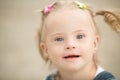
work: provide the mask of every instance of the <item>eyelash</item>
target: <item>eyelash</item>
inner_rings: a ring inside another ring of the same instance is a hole
[[[78,39],[81,39],[86,36],[83,34],[79,34],[75,37]]]
[[[54,40],[59,42],[65,40],[61,37],[57,37],[58,38],[54,38],[56,39]]]

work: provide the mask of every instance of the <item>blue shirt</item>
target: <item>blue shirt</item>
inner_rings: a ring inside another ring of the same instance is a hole
[[[104,71],[100,73],[92,80],[117,80],[111,73],[107,71]],[[55,75],[52,74],[50,75],[45,79],[48,80],[56,80],[54,79]]]

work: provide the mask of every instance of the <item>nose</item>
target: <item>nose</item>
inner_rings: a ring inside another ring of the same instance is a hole
[[[73,41],[68,41],[66,44],[66,49],[69,50],[77,48],[76,47],[76,43]]]

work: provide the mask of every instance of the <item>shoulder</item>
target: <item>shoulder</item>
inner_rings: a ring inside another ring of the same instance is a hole
[[[56,80],[57,79],[58,80],[59,76],[58,72],[55,73],[51,74],[50,74],[47,76],[45,80]]]
[[[48,76],[47,77],[45,80],[52,80],[52,76],[50,75]]]
[[[100,73],[93,79],[96,80],[118,80],[114,77],[115,76],[110,73],[111,72],[106,71],[104,71]]]
[[[53,79],[54,77],[52,76],[55,76],[51,74],[47,76],[45,80],[55,80]]]

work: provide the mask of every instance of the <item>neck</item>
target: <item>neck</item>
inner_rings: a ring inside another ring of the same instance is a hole
[[[96,72],[96,67],[95,63],[91,62],[93,63],[88,64],[85,66],[76,71],[72,72],[74,71],[70,72],[71,71],[67,72],[69,71],[60,71],[60,77],[61,79],[59,80],[93,80],[94,76]]]

